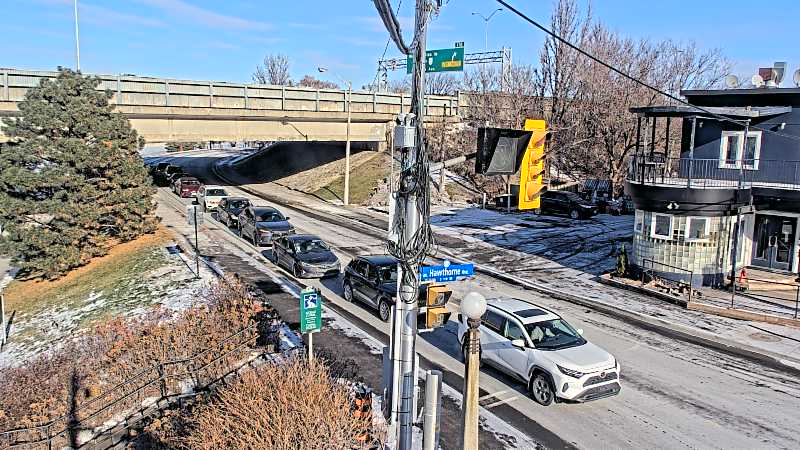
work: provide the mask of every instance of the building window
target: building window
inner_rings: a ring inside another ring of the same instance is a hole
[[[709,218],[691,217],[687,219],[686,232],[686,241],[703,241],[708,239],[709,235]]]
[[[726,168],[737,169],[741,167],[750,170],[757,170],[760,156],[761,138],[761,131],[755,131],[748,132],[746,143],[744,141],[744,131],[723,131],[720,145],[719,164],[719,168]]]
[[[643,230],[644,214],[642,211],[635,211],[635,220],[634,229],[635,233],[640,234],[641,234]]]
[[[651,237],[665,239],[672,239],[673,221],[673,215],[655,214],[651,223]]]

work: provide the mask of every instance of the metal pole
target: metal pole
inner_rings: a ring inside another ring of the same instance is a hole
[[[479,360],[480,338],[480,333],[478,329],[481,320],[476,320],[468,319],[467,344],[466,374],[464,382],[465,384],[463,396],[463,420],[462,424],[463,436],[463,450],[478,450],[478,393]]]
[[[346,207],[349,203],[349,188],[350,166],[350,149],[351,145],[350,140],[351,118],[352,92],[352,83],[348,80],[348,88],[347,95],[348,99],[347,104],[347,118],[346,135],[345,164],[344,187],[343,202]]]
[[[309,363],[313,363],[313,332],[309,332],[308,335],[308,357]]]
[[[442,375],[441,371],[435,370],[429,370],[426,375],[425,400],[423,430],[423,450],[438,450],[439,446],[440,432],[441,385],[442,381]]]
[[[75,37],[76,53],[75,51],[76,59],[76,71],[81,71],[80,62],[80,55],[79,32],[79,27],[78,4],[78,0],[74,0],[74,10],[75,32]]]
[[[731,280],[732,280],[731,284],[732,288],[731,293],[731,303],[730,307],[734,309],[734,303],[736,291],[736,273],[737,265],[738,243],[738,238],[741,226],[740,221],[741,209],[736,205],[737,210],[736,219],[733,229],[734,233],[733,240],[733,246]],[[743,161],[744,152],[746,148],[747,138],[749,131],[750,120],[747,120],[745,126],[744,138],[742,143],[741,150],[738,154],[739,170],[739,177],[734,202],[738,202],[739,198],[739,194],[743,187],[744,166]]]
[[[196,264],[196,273],[195,278],[198,279],[200,278],[200,274],[199,249],[198,227],[197,216],[197,211],[198,207],[196,205],[193,209],[194,221],[195,242]]]
[[[507,193],[506,200],[506,207],[507,213],[510,213],[511,190],[510,187],[510,175],[506,175],[506,195]]]

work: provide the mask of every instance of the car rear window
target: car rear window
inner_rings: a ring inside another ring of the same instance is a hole
[[[234,200],[232,201],[228,201],[228,206],[229,204],[231,208],[237,209],[241,209],[247,207],[249,202],[246,200]]]
[[[205,193],[205,195],[210,196],[226,196],[227,194],[225,190],[221,189],[207,189]]]
[[[198,185],[200,184],[198,180],[183,180],[182,183],[184,185]]]

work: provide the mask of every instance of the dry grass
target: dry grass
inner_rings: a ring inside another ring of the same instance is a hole
[[[84,298],[93,290],[101,290],[94,286],[94,281],[107,279],[109,285],[114,285],[115,274],[120,273],[155,248],[162,246],[172,239],[170,233],[160,226],[155,233],[143,236],[135,240],[118,245],[111,249],[107,255],[94,259],[84,266],[74,269],[64,276],[56,280],[14,280],[3,291],[7,309],[23,311],[35,308],[42,302],[48,302],[55,298],[74,297]]]
[[[247,373],[229,386],[218,391],[210,403],[198,407],[189,415],[174,416],[171,423],[158,422],[147,429],[149,445],[158,448],[210,449],[248,449],[261,448],[275,450],[371,448],[384,437],[384,431],[373,429],[372,416],[360,418],[351,413],[351,389],[348,384],[334,380],[326,366],[319,362],[309,365],[304,359],[296,358],[280,365],[268,365]],[[371,439],[368,444],[358,439],[370,430]]]
[[[210,348],[218,347],[223,339],[252,323],[260,309],[254,298],[245,287],[234,280],[218,281],[201,295],[206,298],[203,306],[179,313],[157,310],[136,321],[112,320],[77,339],[38,357],[22,367],[0,369],[0,430],[41,424],[65,414],[70,410],[73,397],[78,407],[157,361],[175,360],[192,356]],[[159,386],[153,385],[150,390],[117,405],[112,409],[80,425],[91,427],[101,423],[113,414],[128,409],[144,396],[157,394]],[[234,353],[211,368],[207,376],[212,377],[242,355]],[[93,411],[93,407],[77,415],[79,423]],[[209,354],[205,357],[208,361],[217,355]]]
[[[370,195],[381,182],[385,178],[389,175],[390,163],[389,164],[390,157],[387,153],[371,152],[371,157],[359,163],[352,163],[350,178],[350,203],[355,204],[363,204],[369,199]],[[341,174],[332,181],[315,192],[315,194],[326,200],[342,199],[344,190],[344,178]]]

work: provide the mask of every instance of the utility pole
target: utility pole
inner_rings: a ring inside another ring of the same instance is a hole
[[[80,54],[79,31],[79,27],[78,4],[78,0],[74,0],[74,10],[75,32],[75,41],[76,49],[75,53],[76,61],[76,71],[81,71],[80,64]]]

